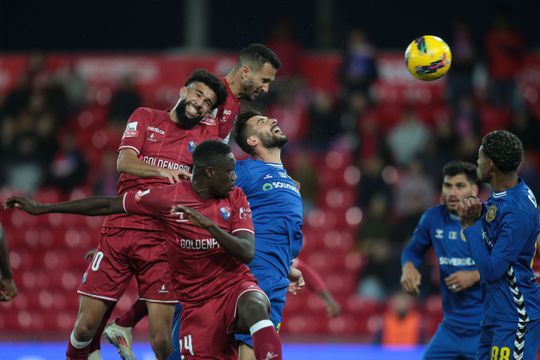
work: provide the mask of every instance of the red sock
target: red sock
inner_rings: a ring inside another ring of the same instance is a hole
[[[89,346],[89,354],[90,354],[99,349],[100,349],[100,345],[101,337],[103,333],[105,327],[115,307],[116,303],[113,303],[109,308],[105,314]]]
[[[254,353],[257,360],[282,360],[282,352],[280,339],[273,324],[270,320],[261,320],[255,324],[249,329],[252,336]]]
[[[66,360],[87,360],[89,353],[89,346],[91,341],[82,342],[78,341],[74,338],[73,331],[70,336],[66,353]]]
[[[148,310],[145,301],[141,300],[137,300],[127,312],[115,320],[116,324],[123,327],[129,327],[133,328],[141,319],[148,315]]]

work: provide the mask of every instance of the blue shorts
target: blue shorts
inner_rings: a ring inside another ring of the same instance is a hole
[[[182,308],[181,304],[177,304],[175,308],[174,318],[172,324],[172,336],[173,352],[168,356],[166,360],[181,360],[180,347],[180,320]]]
[[[477,331],[467,331],[454,329],[443,321],[439,326],[436,332],[429,343],[423,356],[423,360],[453,360],[457,359],[472,360],[476,359],[476,357],[480,336],[480,325]]]
[[[270,301],[270,319],[273,323],[278,333],[281,325],[286,296],[289,283],[289,280],[284,278],[276,272],[272,274],[265,273],[260,275],[256,271],[252,271],[258,282],[259,286],[267,295]],[[246,344],[251,347],[253,347],[251,334],[235,334],[236,342],[241,342]]]
[[[516,322],[511,322],[503,321],[487,316],[486,315],[481,324],[482,329],[479,346],[478,355],[478,359],[510,359],[519,358],[525,360],[532,360],[536,359],[536,353],[540,346],[540,319],[533,320],[525,324],[525,329]],[[522,357],[518,356],[523,353]]]

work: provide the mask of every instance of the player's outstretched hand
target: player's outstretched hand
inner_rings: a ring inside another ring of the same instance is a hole
[[[421,281],[421,275],[417,269],[415,268],[413,264],[409,262],[403,266],[401,279],[400,281],[402,289],[405,293],[414,296],[419,296],[419,288]]]
[[[39,215],[45,213],[45,206],[38,202],[26,197],[15,196],[7,199],[4,203],[4,209],[11,208],[18,208],[32,215]]]
[[[327,316],[330,317],[337,317],[341,312],[341,306],[337,303],[334,301],[329,301],[325,304]]]
[[[18,291],[16,286],[12,278],[7,279],[3,278],[5,279],[0,279],[0,301],[4,302],[8,301],[12,299],[17,295]]]
[[[459,292],[469,288],[470,287],[480,280],[480,276],[478,271],[467,271],[459,271],[455,272],[449,276],[444,279],[447,286],[452,292]]]
[[[301,271],[296,268],[291,266],[290,268],[290,272],[289,277],[290,283],[288,287],[288,291],[294,295],[295,295],[301,290],[305,287],[305,282]]]
[[[458,213],[460,217],[462,227],[466,227],[471,226],[480,218],[482,211],[482,203],[479,198],[473,195],[470,195],[459,202],[458,207]]]
[[[189,221],[200,228],[207,229],[214,225],[214,222],[204,216],[194,209],[189,207],[177,205],[172,208],[171,212],[174,214],[179,215],[182,213],[187,217]]]
[[[164,168],[160,168],[159,173],[160,173],[160,177],[167,178],[171,184],[177,183],[183,180],[190,180],[192,175],[188,172],[181,170],[176,170]]]

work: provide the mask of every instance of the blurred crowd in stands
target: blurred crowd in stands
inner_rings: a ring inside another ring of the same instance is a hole
[[[453,52],[453,64],[445,80],[443,96],[420,101],[404,97],[391,101],[381,100],[374,88],[378,80],[377,47],[361,29],[351,30],[346,46],[343,50],[341,70],[335,75],[342,91],[334,93],[322,89],[312,90],[299,75],[298,65],[304,51],[293,35],[287,23],[279,23],[266,43],[278,54],[283,65],[269,94],[258,105],[267,114],[278,119],[282,128],[290,138],[284,155],[292,177],[300,181],[306,215],[321,207],[320,194],[327,190],[321,185],[320,160],[332,151],[342,154],[358,172],[358,181],[354,181],[353,205],[362,211],[361,222],[353,229],[355,241],[349,252],[360,253],[364,260],[357,276],[356,295],[376,301],[391,299],[399,291],[400,253],[424,210],[440,201],[441,168],[449,160],[475,161],[481,136],[495,127],[504,127],[518,135],[525,145],[527,155],[520,172],[535,193],[540,196],[540,121],[517,84],[517,77],[527,48],[521,37],[502,16],[498,16],[486,34],[484,44],[475,43],[465,22],[456,22],[454,33],[445,36]],[[28,70],[11,91],[0,96],[0,187],[32,194],[44,187],[55,188],[67,197],[76,188],[88,193],[114,195],[117,176],[115,150],[128,117],[136,107],[146,105],[129,77],[122,79],[106,104],[100,104],[104,122],[90,140],[85,138],[85,113],[96,106],[95,94],[89,93],[85,80],[74,68],[65,68],[52,72],[45,66],[46,54],[34,53],[30,58]],[[422,298],[438,294],[438,274],[428,264],[423,270]],[[411,301],[395,299],[400,314],[415,306]]]

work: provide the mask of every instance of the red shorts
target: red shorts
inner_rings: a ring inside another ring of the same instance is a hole
[[[197,306],[183,305],[180,324],[180,344],[182,359],[216,359],[231,360],[237,358],[237,345],[233,331],[233,327],[235,320],[237,303],[240,296],[246,292],[253,291],[258,291],[265,294],[251,278],[240,279],[237,285],[230,288],[219,296]]]
[[[103,228],[100,235],[99,245],[91,263],[84,274],[77,293],[95,298],[112,301],[117,301],[125,290],[134,274],[136,278],[141,300],[154,302],[173,303],[177,302],[172,284],[169,267],[167,245],[166,241],[160,237],[160,232],[115,228]]]

